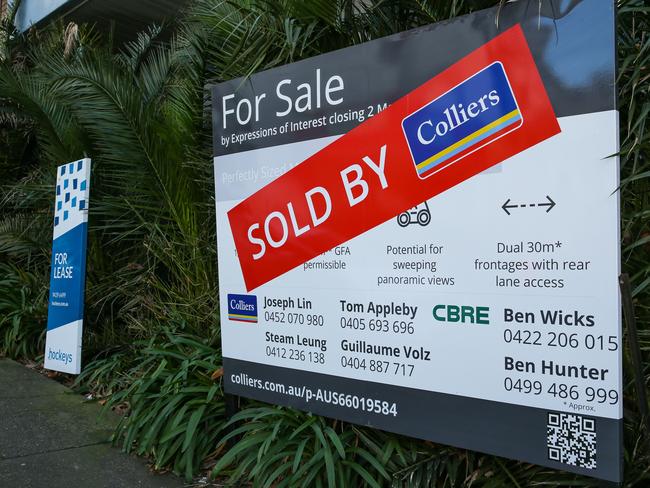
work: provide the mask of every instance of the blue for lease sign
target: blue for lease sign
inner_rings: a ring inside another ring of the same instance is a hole
[[[83,322],[87,230],[89,199],[90,171],[91,159],[83,159],[57,167],[57,174],[54,227],[51,266],[45,358],[45,368],[79,375],[81,366],[81,353]]]

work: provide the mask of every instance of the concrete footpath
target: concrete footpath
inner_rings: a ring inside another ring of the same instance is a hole
[[[0,488],[35,488],[65,487],[70,488],[179,488],[184,486],[182,480],[172,475],[158,475],[151,473],[143,460],[123,453],[110,445],[109,438],[118,419],[114,414],[110,413],[100,416],[101,407],[94,403],[85,403],[82,397],[73,393],[66,387],[12,361],[0,359]]]

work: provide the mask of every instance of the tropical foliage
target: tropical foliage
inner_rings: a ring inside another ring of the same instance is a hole
[[[0,354],[18,358],[37,358],[43,349],[52,223],[51,193],[56,165],[88,154],[93,160],[86,311],[85,368],[76,385],[106,402],[108,407],[126,411],[114,440],[126,450],[150,457],[157,468],[169,468],[189,478],[203,469],[237,483],[247,480],[258,486],[595,486],[589,479],[354,426],[287,409],[247,402],[241,412],[228,422],[222,390],[211,152],[211,123],[206,85],[497,4],[497,0],[370,0],[362,2],[350,0],[194,0],[173,30],[154,26],[124,45],[90,26],[58,26],[22,34],[13,31],[11,19],[2,23],[0,62]],[[618,48],[620,70],[623,266],[632,279],[648,380],[650,269],[650,129],[646,123],[650,109],[650,9],[643,0],[618,1]],[[650,483],[650,442],[640,420],[631,376],[626,376],[626,487],[642,487]]]

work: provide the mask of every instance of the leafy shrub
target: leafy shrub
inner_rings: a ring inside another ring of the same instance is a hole
[[[141,349],[137,351],[137,363],[123,374],[129,378],[130,385],[108,397],[107,407],[116,407],[126,403],[130,413],[120,422],[115,435],[116,442],[121,442],[125,451],[150,456],[157,469],[171,466],[176,473],[183,474],[189,479],[197,472],[202,462],[214,448],[218,439],[218,429],[224,419],[224,408],[221,385],[212,379],[212,374],[220,369],[220,353],[206,341],[187,335],[164,330]]]
[[[47,291],[43,285],[43,278],[8,264],[0,264],[0,355],[4,355],[14,358],[34,358],[43,354],[47,305]]]
[[[325,418],[283,408],[264,406],[247,409],[235,415],[227,425],[236,427],[222,439],[222,445],[242,435],[241,440],[228,450],[214,467],[212,474],[228,473],[232,483],[245,479],[252,480],[254,487],[330,487],[359,486],[363,482],[377,488],[381,485],[378,479],[389,480],[388,475],[380,460],[360,445],[355,430],[342,423],[336,431]],[[235,469],[225,470],[232,465]]]

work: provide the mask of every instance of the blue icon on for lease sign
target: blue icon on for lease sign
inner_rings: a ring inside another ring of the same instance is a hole
[[[243,322],[254,323],[258,322],[257,302],[257,298],[255,295],[227,294],[228,306],[228,317],[230,320]]]
[[[488,66],[402,120],[402,126],[419,178],[426,178],[519,127],[523,124],[523,118],[501,61]]]

